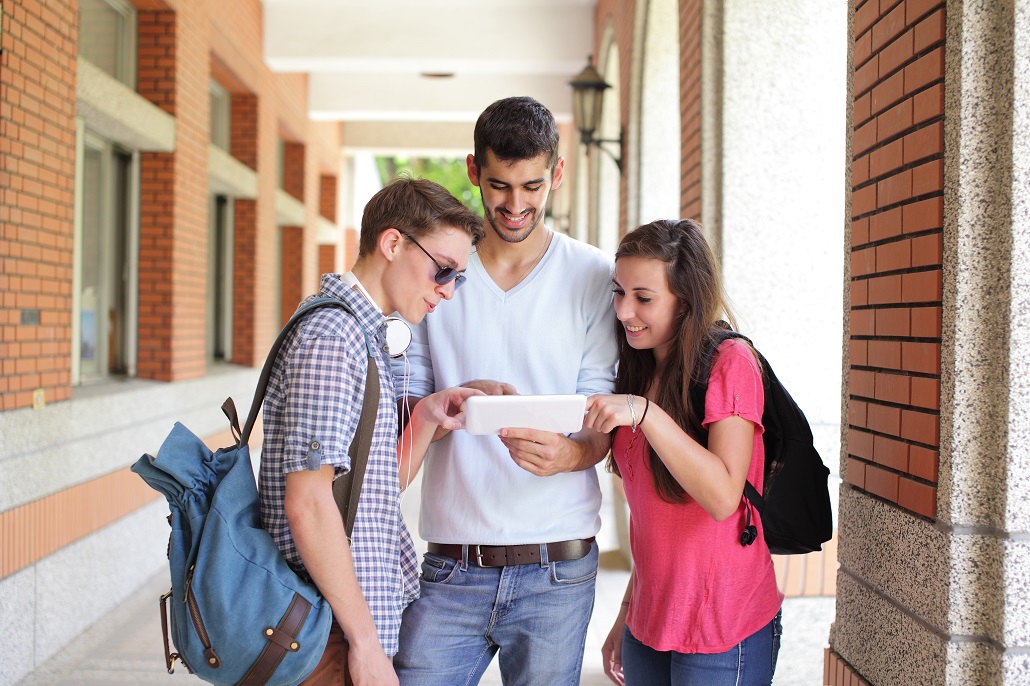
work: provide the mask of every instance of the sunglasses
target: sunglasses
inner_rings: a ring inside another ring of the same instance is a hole
[[[453,267],[441,265],[424,247],[420,245],[416,239],[408,233],[401,231],[402,235],[413,243],[424,253],[431,259],[438,269],[434,277],[435,282],[439,285],[444,285],[454,280],[455,291],[459,287],[466,281],[466,277]]]

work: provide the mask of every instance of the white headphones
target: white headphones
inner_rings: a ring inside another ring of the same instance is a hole
[[[386,334],[387,354],[394,358],[402,356],[410,345],[412,338],[410,328],[405,320],[397,316],[390,316],[385,319],[386,327]],[[375,301],[352,272],[349,271],[340,275],[341,280],[349,286],[357,289],[378,312],[382,313],[382,309]]]

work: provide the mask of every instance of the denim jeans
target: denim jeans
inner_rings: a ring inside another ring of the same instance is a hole
[[[683,686],[692,685],[715,686],[769,686],[772,682],[780,645],[782,612],[778,612],[771,622],[726,652],[715,654],[688,654],[671,651],[657,651],[645,645],[635,638],[627,627],[624,634],[621,654],[626,686]]]
[[[587,555],[577,560],[547,562],[545,546],[541,546],[541,563],[495,568],[483,568],[427,552],[422,563],[421,597],[406,609],[401,623],[400,650],[393,661],[402,686],[465,686],[477,684],[496,653],[505,686],[578,686],[588,623],[593,609],[598,552],[596,541]]]

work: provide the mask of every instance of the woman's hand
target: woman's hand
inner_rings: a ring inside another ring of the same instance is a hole
[[[633,426],[634,422],[629,402],[631,398],[634,405],[636,420],[638,424],[646,405],[646,400],[639,396],[603,394],[599,394],[588,397],[586,405],[586,414],[584,420],[584,427],[590,428],[601,433],[609,433],[620,426]]]
[[[624,676],[621,658],[622,641],[625,630],[628,604],[622,603],[619,614],[602,647],[602,655],[604,671],[610,680],[620,686],[624,685]]]

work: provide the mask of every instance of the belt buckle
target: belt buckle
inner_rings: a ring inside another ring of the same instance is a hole
[[[474,558],[478,566],[486,568],[495,567],[502,567],[506,565],[507,561],[506,549],[504,556],[503,564],[484,564],[483,560],[484,554],[484,548],[489,546],[476,545],[475,548]],[[505,546],[493,546],[504,550]]]

